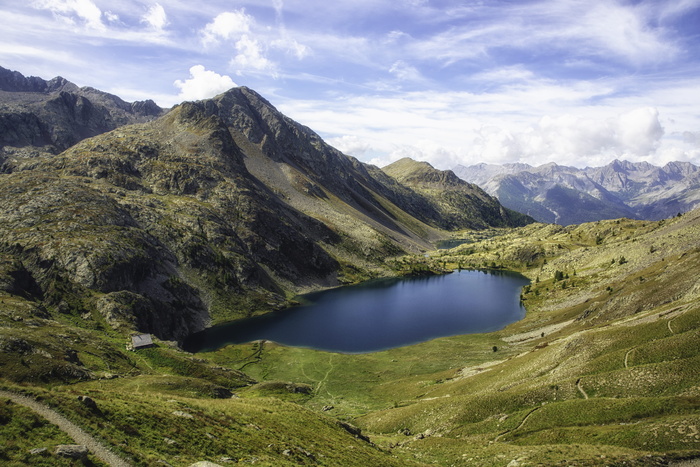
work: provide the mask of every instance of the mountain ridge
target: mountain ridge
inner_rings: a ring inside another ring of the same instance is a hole
[[[539,221],[558,223],[565,225],[598,220],[625,217],[650,220],[658,220],[691,210],[700,204],[700,169],[692,163],[675,161],[658,167],[646,162],[635,163],[615,160],[605,166],[580,168],[561,166],[551,163],[536,167],[511,164],[500,166],[485,164],[455,167],[455,171],[461,178],[479,184],[489,193],[497,197],[507,207],[529,213]]]
[[[0,168],[9,159],[20,157],[31,157],[44,152],[56,154],[86,138],[98,135],[127,124],[149,121],[163,114],[165,110],[160,108],[154,101],[150,100],[127,103],[117,96],[88,87],[81,88],[59,76],[47,81],[37,77],[24,77],[21,73],[0,67]]]
[[[234,88],[211,99],[180,104],[157,118],[104,120],[105,112],[124,116],[118,98],[89,88],[77,89],[58,77],[55,86],[34,78],[14,85],[14,89],[31,89],[3,108],[18,112],[19,103],[31,99],[29,115],[54,117],[53,133],[81,140],[61,152],[56,139],[51,150],[30,144],[8,149],[1,176],[0,237],[6,245],[7,257],[16,259],[22,274],[27,274],[40,292],[34,299],[43,307],[69,314],[82,314],[88,322],[105,320],[112,329],[150,332],[161,338],[179,340],[211,323],[277,310],[289,304],[296,294],[398,273],[385,259],[410,252],[419,253],[461,229],[519,225],[532,221],[515,215],[502,217],[499,203],[483,193],[494,214],[483,217],[478,208],[456,219],[444,219],[444,206],[459,209],[454,200],[438,201],[434,194],[420,192],[329,146],[315,132],[283,115],[258,93],[246,87]],[[54,118],[65,110],[83,115],[97,135],[73,132],[82,120]],[[50,293],[60,285],[66,290],[63,294]],[[56,102],[77,104],[56,109]]]

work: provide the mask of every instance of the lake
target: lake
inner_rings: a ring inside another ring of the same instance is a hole
[[[193,352],[213,350],[227,345],[265,339],[289,346],[305,347],[344,353],[366,353],[414,344],[439,337],[495,331],[523,318],[526,312],[520,301],[520,289],[530,281],[520,274],[502,271],[483,271],[464,270],[438,276],[375,280],[355,286],[343,287],[303,296],[307,304],[260,316],[216,326],[190,336],[184,343],[184,349]]]

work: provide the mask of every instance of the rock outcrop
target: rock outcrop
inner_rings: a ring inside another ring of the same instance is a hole
[[[5,172],[11,171],[20,158],[32,157],[41,152],[58,153],[86,138],[98,135],[124,125],[151,120],[163,114],[164,110],[151,101],[128,103],[116,96],[87,87],[81,88],[61,77],[46,81],[37,77],[25,77],[19,73],[0,67],[0,169]]]

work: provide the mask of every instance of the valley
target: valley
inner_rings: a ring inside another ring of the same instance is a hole
[[[34,399],[65,417],[130,464],[188,466],[203,460],[218,464],[366,466],[472,465],[495,466],[564,465],[665,465],[700,457],[700,282],[700,209],[657,220],[610,219],[566,226],[540,223],[506,207],[485,191],[429,164],[405,159],[381,169],[340,153],[309,129],[286,117],[249,88],[235,88],[215,98],[138,114],[145,104],[133,106],[57,79],[48,82],[11,73],[12,89],[4,82],[0,122],[35,122],[44,138],[3,139],[0,180],[0,390]],[[380,278],[443,274],[456,269],[518,272],[532,281],[521,290],[526,317],[497,332],[446,337],[365,355],[327,352],[258,341],[192,354],[179,346],[187,336],[215,324],[276,311],[299,302],[299,294]],[[0,460],[9,465],[74,465],[74,461],[54,455],[56,446],[74,443],[68,435],[27,407],[0,396]],[[112,126],[90,126],[96,134],[75,134],[76,114],[90,119],[125,118]],[[128,350],[132,334],[151,333],[154,347]],[[53,102],[58,96],[64,105],[58,114],[42,103],[38,113],[27,102]],[[439,241],[452,241],[452,249],[435,249]],[[91,452],[85,462],[106,465]],[[31,135],[31,124],[17,134]]]

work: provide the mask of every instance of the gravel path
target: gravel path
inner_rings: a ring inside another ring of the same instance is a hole
[[[118,456],[107,447],[70,420],[47,406],[28,397],[7,391],[0,390],[0,397],[8,399],[17,404],[27,407],[57,426],[72,438],[78,444],[85,445],[91,453],[104,462],[115,467],[128,467],[132,465]]]
[[[576,383],[576,386],[579,392],[583,395],[584,399],[589,399],[589,397],[582,387],[581,386],[581,381],[579,378]]]

